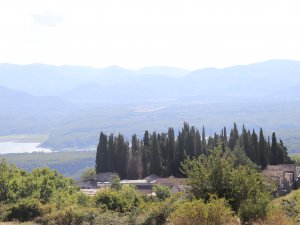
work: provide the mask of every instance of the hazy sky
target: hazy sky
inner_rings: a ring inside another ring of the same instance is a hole
[[[134,69],[146,66],[158,65],[173,66],[189,69],[193,69],[211,66],[222,67],[238,64],[245,64],[272,59],[291,59],[300,60],[300,0],[294,0],[178,0],[25,0],[1,0],[0,5],[0,62],[25,64],[38,62],[58,65],[65,64],[101,67],[116,65]]]

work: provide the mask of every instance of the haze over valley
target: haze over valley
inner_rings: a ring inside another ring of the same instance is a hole
[[[129,139],[131,134],[135,133],[141,136],[146,129],[162,131],[171,126],[178,130],[185,120],[199,128],[205,126],[208,136],[218,131],[225,126],[231,127],[235,121],[240,128],[244,123],[249,129],[263,127],[269,136],[274,130],[287,146],[290,152],[296,152],[300,150],[299,140],[300,128],[300,62],[289,60],[273,60],[254,64],[235,66],[221,69],[207,68],[192,71],[170,67],[149,67],[138,70],[131,70],[115,66],[104,68],[95,68],[83,66],[55,66],[40,64],[21,65],[9,64],[0,64],[0,136],[5,137],[17,137],[21,135],[29,136],[43,134],[39,141],[40,147],[49,148],[56,151],[96,149],[100,131],[116,133],[121,132]]]

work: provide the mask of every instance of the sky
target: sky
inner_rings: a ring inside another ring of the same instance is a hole
[[[1,0],[0,5],[0,63],[10,63],[21,64],[40,63],[58,65],[83,65],[97,67],[104,67],[116,65],[132,69],[136,69],[149,66],[173,66],[192,70],[207,67],[224,67],[241,64],[248,64],[273,59],[287,59],[300,60],[300,0],[294,0],[187,0],[25,0]]]

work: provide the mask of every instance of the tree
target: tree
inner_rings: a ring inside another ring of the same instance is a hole
[[[150,152],[150,164],[149,169],[151,174],[155,174],[159,176],[161,176],[162,171],[161,160],[160,154],[159,152],[157,140],[157,136],[155,132],[153,132],[152,136],[151,134]]]
[[[244,125],[243,125],[241,137],[241,142],[247,156],[253,161],[254,161],[254,159],[251,149],[250,140],[250,136],[249,136],[247,131],[246,130]]]
[[[261,168],[266,168],[267,164],[268,164],[267,157],[267,144],[264,137],[262,128],[260,128],[259,138],[259,142],[258,146],[260,159],[260,165],[263,167]]]
[[[171,191],[169,187],[164,185],[156,184],[153,186],[153,190],[155,193],[157,198],[163,201],[164,200],[167,198],[169,198],[171,195]]]
[[[207,150],[206,141],[205,129],[203,125],[202,132],[202,149],[203,153],[207,155],[208,154]]]
[[[234,123],[234,126],[230,133],[229,143],[227,144],[229,144],[229,148],[232,150],[233,150],[235,146],[237,141],[238,141],[239,137],[238,131],[236,123]]]
[[[294,163],[288,155],[288,151],[286,147],[284,145],[282,140],[280,140],[280,147],[282,148],[283,156],[283,161],[282,163],[286,164],[290,164]]]
[[[254,128],[251,135],[252,149],[253,153],[254,151],[254,162],[258,165],[260,165],[260,159],[259,150],[258,137],[254,130]]]
[[[118,135],[115,139],[115,146],[117,158],[115,159],[116,161],[116,171],[122,179],[127,177],[127,172],[128,158],[129,146],[128,142],[126,142],[123,135],[119,134]]]
[[[116,154],[114,139],[114,135],[112,134],[110,134],[108,140],[108,159],[107,157],[108,165],[108,171],[113,172],[114,172],[117,167],[115,158],[118,157]]]
[[[96,174],[95,169],[93,168],[86,168],[83,172],[80,178],[80,180],[85,181],[87,181],[94,177]]]
[[[119,191],[121,189],[122,185],[120,182],[121,181],[119,176],[117,175],[113,175],[111,178],[110,184],[111,182],[111,188],[117,191]]]
[[[107,164],[108,166],[107,159],[108,154],[107,149],[107,137],[102,131],[100,134],[99,143],[97,147],[96,160],[96,165],[95,169],[97,174],[103,172],[107,172]]]
[[[195,156],[199,156],[199,155],[203,154],[201,143],[201,136],[199,131],[197,129],[194,137],[194,144]]]
[[[274,131],[272,134],[272,140],[271,151],[270,160],[270,164],[275,165],[277,165],[279,160],[278,159],[278,154],[277,141],[276,136]]]
[[[167,173],[168,175],[172,175],[176,173],[176,167],[175,169],[176,163],[175,165],[176,155],[176,148],[175,139],[174,130],[173,128],[169,128],[168,130],[167,141],[167,150],[168,154],[167,163],[167,169],[166,167]]]
[[[261,208],[254,213],[250,219],[254,218],[257,216],[264,216],[266,212],[267,207],[270,200],[266,185],[263,176],[252,167],[252,165],[245,165],[237,164],[234,157],[232,157],[232,152],[222,153],[222,148],[215,148],[209,156],[202,155],[195,159],[187,159],[182,165],[183,172],[187,175],[187,185],[189,185],[191,194],[198,199],[204,199],[205,202],[209,201],[214,194],[219,198],[225,198],[236,212],[239,212],[241,206],[245,206],[247,204],[252,205],[252,207],[259,205]]]
[[[131,148],[131,149],[128,162],[128,178],[133,179],[137,179],[141,177],[140,152],[139,140],[138,139],[136,135],[137,134],[132,135]]]
[[[149,164],[150,160],[149,147],[150,143],[149,138],[149,134],[147,130],[146,130],[144,134],[143,141],[141,145],[141,152],[142,170],[142,176],[144,177],[148,175],[149,173]]]

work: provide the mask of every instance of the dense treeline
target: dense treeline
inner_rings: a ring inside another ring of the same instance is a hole
[[[169,128],[167,133],[160,133],[154,132],[151,134],[146,130],[142,139],[138,139],[137,135],[132,135],[131,146],[121,133],[116,136],[112,134],[108,136],[101,131],[99,142],[97,149],[96,164],[96,172],[115,172],[119,174],[121,178],[126,178],[135,179],[144,177],[148,175],[153,174],[166,177],[171,175],[179,177],[183,175],[180,169],[180,165],[187,157],[192,158],[203,154],[207,156],[210,154],[211,150],[217,147],[221,147],[222,151],[238,149],[242,149],[251,160],[263,169],[269,164],[274,165],[278,164],[293,163],[288,155],[286,148],[281,140],[278,142],[274,131],[272,134],[271,142],[269,137],[266,138],[261,128],[258,134],[254,131],[247,130],[244,125],[240,134],[235,123],[228,136],[226,126],[221,130],[220,135],[216,133],[212,136],[207,137],[205,133],[205,128],[203,127],[201,132],[193,126],[189,126],[189,123],[184,123],[183,127],[176,136],[173,128]]]

